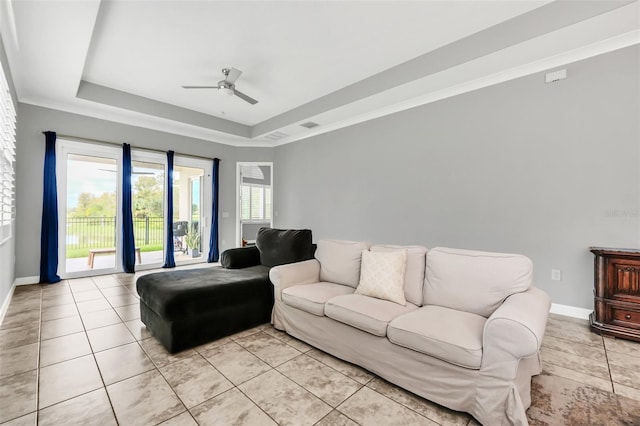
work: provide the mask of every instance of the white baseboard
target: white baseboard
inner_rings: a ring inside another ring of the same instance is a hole
[[[16,278],[13,284],[17,286],[22,285],[28,285],[35,284],[39,283],[40,277],[38,276],[31,276],[27,277],[24,277]]]
[[[8,294],[0,308],[0,325],[1,325],[4,319],[5,315],[7,311],[16,287],[15,280],[14,282],[10,289]]]
[[[556,314],[577,318],[582,319],[588,319],[593,310],[565,305],[560,304],[552,303],[550,312]]]

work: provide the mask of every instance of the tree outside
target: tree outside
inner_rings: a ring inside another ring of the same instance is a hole
[[[159,217],[163,216],[163,178],[160,174],[155,176],[139,176],[135,183],[134,188],[133,216],[138,218],[151,217]]]
[[[67,258],[86,257],[90,249],[115,247],[117,198],[115,192],[104,192],[99,195],[88,192],[83,192],[78,195],[78,201],[76,206],[68,210],[67,229],[68,238],[67,245]],[[137,176],[134,182],[134,188],[132,200],[134,227],[135,243],[143,252],[152,251],[159,251],[163,250],[164,232],[164,218],[163,205],[164,191],[163,172],[158,174]],[[177,188],[174,188],[174,203],[177,196]]]

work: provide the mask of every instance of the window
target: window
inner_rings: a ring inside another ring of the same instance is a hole
[[[0,66],[0,243],[11,237],[13,222],[15,218],[15,145],[16,114],[4,70]]]
[[[243,184],[241,187],[241,202],[242,200],[241,217],[241,221],[262,221],[271,219],[271,188],[263,185]]]

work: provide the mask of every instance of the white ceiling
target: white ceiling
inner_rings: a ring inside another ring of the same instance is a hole
[[[570,62],[640,42],[640,6],[638,1],[384,1],[130,1],[69,0],[27,1],[6,0],[0,3],[0,26],[19,101],[218,142],[244,146],[271,146],[299,139],[506,80],[560,66]],[[222,77],[222,67],[235,67],[245,72],[236,83],[239,90],[260,101],[255,106],[212,90],[184,90],[181,85],[215,85]],[[321,125],[310,130],[299,125],[309,120]]]

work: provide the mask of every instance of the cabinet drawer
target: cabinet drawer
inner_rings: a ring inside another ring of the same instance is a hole
[[[614,305],[608,305],[609,314],[610,322],[617,325],[634,328],[640,329],[640,311],[626,308]]]

